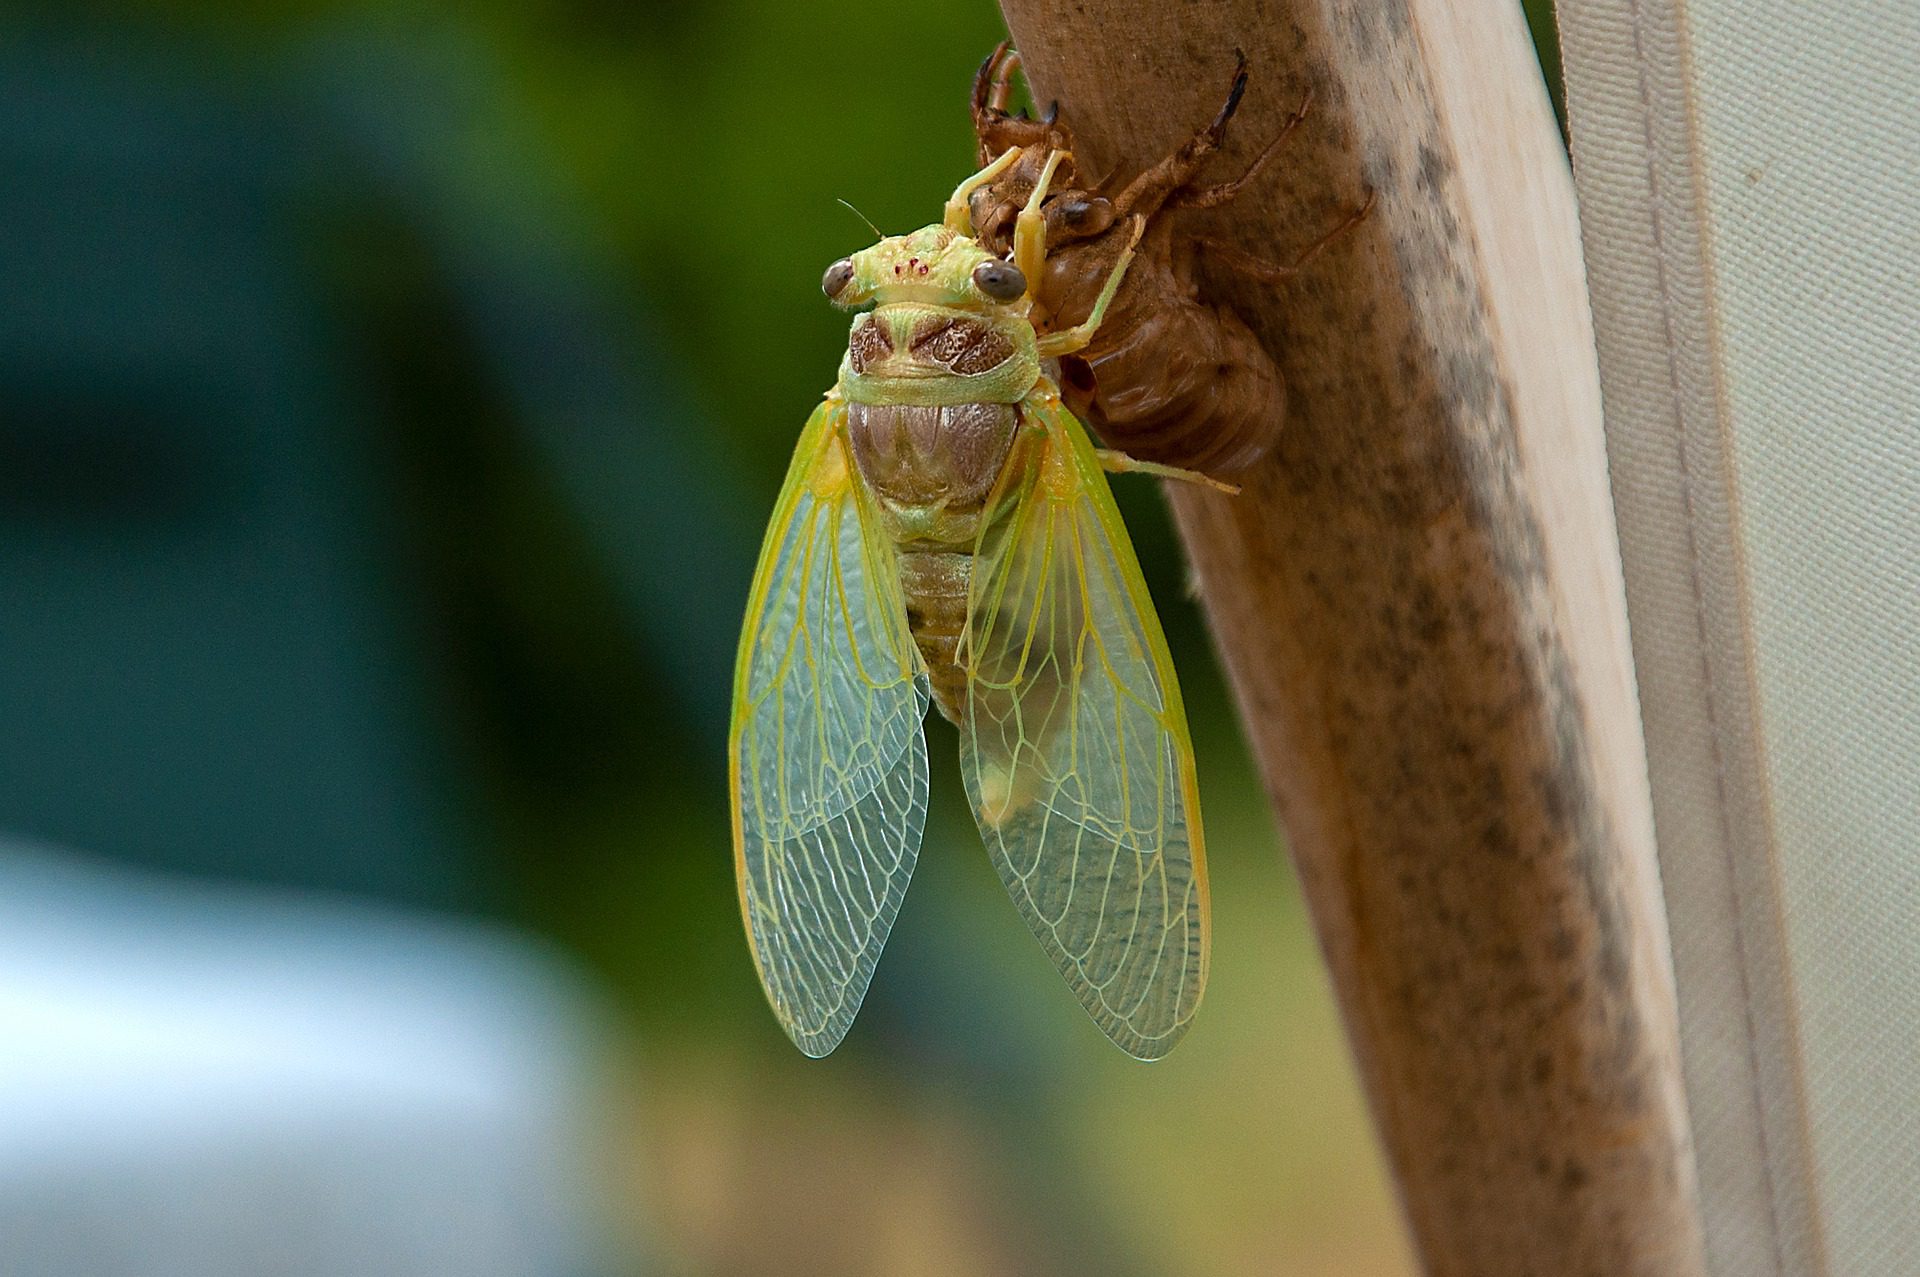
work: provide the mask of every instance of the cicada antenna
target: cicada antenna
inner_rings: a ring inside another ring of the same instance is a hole
[[[836,201],[865,223],[877,239],[884,239],[885,235],[867,216],[845,199],[836,197]]]

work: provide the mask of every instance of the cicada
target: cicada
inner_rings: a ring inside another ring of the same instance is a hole
[[[899,908],[922,841],[930,776],[922,723],[929,701],[958,728],[963,783],[986,848],[1017,909],[1095,1023],[1122,1049],[1143,1060],[1164,1056],[1189,1027],[1208,974],[1208,894],[1194,756],[1174,666],[1104,471],[1130,469],[1211,483],[1209,479],[1096,449],[1046,370],[1050,361],[1083,348],[1096,333],[1133,254],[1124,245],[1083,322],[1042,336],[1029,316],[1046,257],[1043,200],[1066,154],[1046,155],[1003,257],[974,238],[969,198],[1021,159],[1013,148],[959,186],[939,224],[879,242],[831,265],[822,284],[830,300],[857,313],[836,383],[804,426],[760,552],[738,655],[730,737],[732,824],[740,901],[754,961],[776,1017],[803,1053],[823,1057],[848,1033]]]
[[[1230,475],[1245,470],[1270,452],[1285,422],[1286,388],[1282,374],[1249,326],[1232,310],[1204,299],[1197,281],[1201,262],[1274,285],[1291,279],[1322,250],[1369,213],[1371,198],[1288,264],[1272,263],[1227,244],[1185,232],[1180,214],[1224,205],[1246,190],[1308,114],[1309,95],[1241,175],[1215,184],[1199,180],[1204,165],[1219,149],[1248,84],[1247,60],[1238,55],[1226,97],[1212,121],[1155,164],[1122,184],[1112,175],[1086,182],[1068,168],[1058,171],[1043,209],[1048,252],[1044,275],[1035,281],[1035,322],[1042,334],[1082,322],[1122,249],[1137,245],[1137,258],[1095,341],[1060,362],[1065,399],[1103,441],[1137,457]],[[972,116],[982,164],[1016,148],[1024,156],[971,195],[977,236],[988,248],[1004,249],[1036,183],[1043,153],[1072,150],[1073,134],[1054,108],[1039,120],[1007,112],[1018,54],[1003,42],[980,68],[973,87]]]

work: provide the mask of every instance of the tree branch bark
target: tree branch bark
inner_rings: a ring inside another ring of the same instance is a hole
[[[1313,87],[1313,114],[1270,177],[1201,224],[1208,234],[1281,262],[1375,189],[1374,214],[1283,291],[1227,277],[1212,282],[1253,326],[1288,377],[1291,405],[1282,444],[1234,500],[1175,484],[1168,494],[1272,799],[1282,817],[1420,1256],[1430,1274],[1685,1275],[1704,1273],[1669,963],[1602,438],[1597,376],[1569,172],[1517,4],[1450,0],[1239,0],[1204,6],[1149,0],[1002,0],[1038,100],[1057,97],[1078,135],[1084,172],[1154,161],[1215,109],[1240,46],[1256,76],[1218,171],[1235,173]]]

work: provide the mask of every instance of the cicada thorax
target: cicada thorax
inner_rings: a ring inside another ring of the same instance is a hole
[[[901,585],[911,630],[928,670],[934,701],[951,721],[962,720],[966,685],[958,651],[966,623],[974,553],[983,523],[1003,504],[994,502],[1022,423],[1019,402],[1038,379],[1038,360],[1017,329],[968,312],[899,303],[860,317],[851,334],[841,383],[849,398],[847,433],[856,468],[874,498],[880,524],[897,549]]]

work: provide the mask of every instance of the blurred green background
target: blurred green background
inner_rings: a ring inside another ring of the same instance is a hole
[[[1412,1271],[1307,924],[1151,483],[1122,483],[1120,495],[1187,687],[1210,824],[1216,948],[1207,1006],[1182,1048],[1151,1068],[1124,1059],[1090,1024],[1009,908],[960,800],[950,729],[933,723],[934,803],[919,874],[856,1030],[830,1060],[802,1060],[763,1005],[735,911],[722,759],[733,647],[758,535],[801,421],[834,374],[846,328],[816,288],[822,267],[869,238],[838,197],[896,231],[927,222],[970,161],[967,83],[1004,28],[992,3],[628,5],[599,1],[14,4],[0,23],[0,599],[0,826],[168,871],[343,892],[495,918],[556,941],[611,990],[630,1025],[619,1191],[657,1269],[684,1273],[1389,1274]]]

